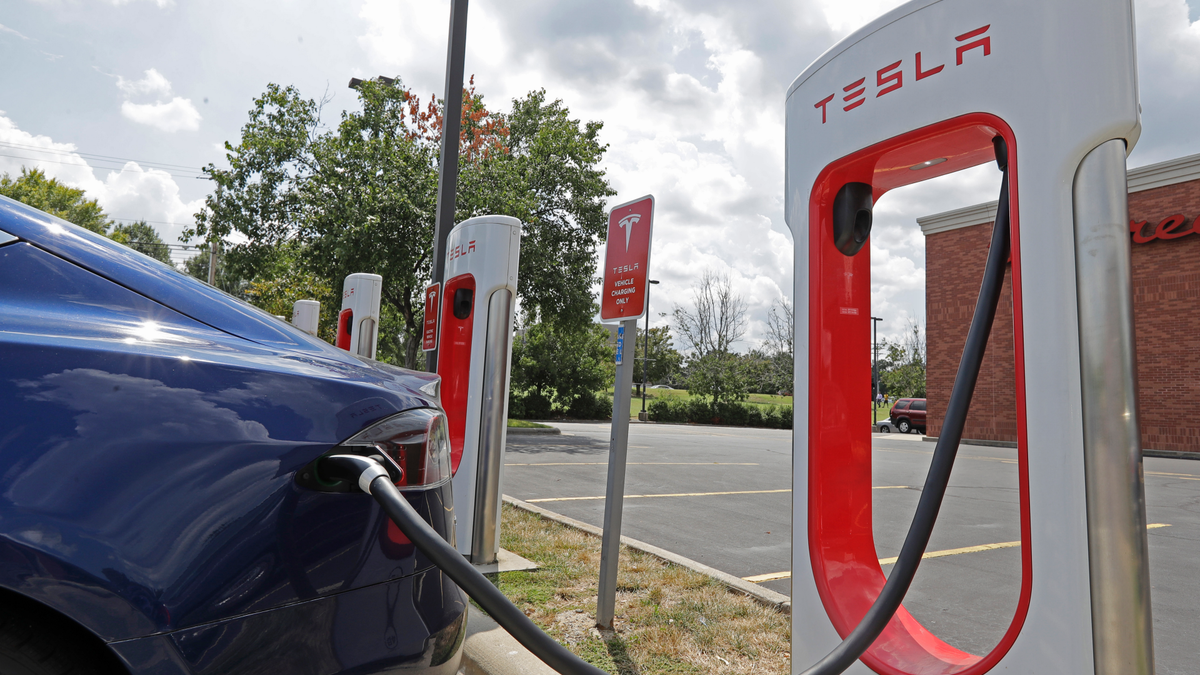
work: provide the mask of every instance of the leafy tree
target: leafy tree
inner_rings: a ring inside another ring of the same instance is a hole
[[[885,391],[893,397],[926,397],[926,357],[924,333],[916,323],[912,323],[909,330],[902,339],[895,342],[884,340],[882,347],[887,356],[880,361],[880,379]]]
[[[13,180],[7,173],[0,177],[0,194],[38,209],[100,234],[105,234],[109,226],[108,219],[95,199],[86,199],[84,190],[69,187],[52,178],[47,178],[44,172],[39,169],[29,170],[23,167],[20,176]]]
[[[523,409],[526,417],[547,418],[555,409],[575,417],[597,417],[590,412],[596,408],[596,392],[602,390],[612,381],[614,352],[608,344],[608,330],[597,324],[589,324],[586,330],[561,330],[550,322],[532,324],[517,334],[513,345],[512,390],[510,407]]]
[[[249,122],[243,127],[239,145],[225,144],[228,171],[210,164],[202,170],[215,185],[214,192],[206,197],[204,210],[196,214],[195,226],[183,232],[183,240],[201,239],[206,242],[222,242],[222,264],[229,267],[234,276],[252,278],[272,265],[279,245],[294,237],[303,207],[299,188],[311,175],[314,168],[311,147],[318,133],[321,105],[312,99],[304,100],[295,88],[269,84],[265,93],[254,101]],[[245,236],[241,244],[232,245],[226,240],[234,231]]]
[[[745,359],[736,354],[712,352],[703,356],[688,359],[686,383],[689,393],[707,399],[714,407],[720,404],[747,400],[752,380],[752,371]]]
[[[336,133],[322,135],[312,146],[315,172],[300,190],[305,213],[296,230],[296,237],[306,244],[304,265],[321,278],[335,280],[336,287],[349,273],[370,272],[383,276],[382,299],[388,310],[399,320],[404,338],[400,361],[409,367],[416,367],[423,319],[423,288],[429,277],[437,180],[435,170],[436,146],[420,139],[419,119],[414,119],[415,100],[400,86],[365,81],[358,91],[363,111],[344,113]],[[386,340],[379,346],[385,354],[399,347]]]
[[[384,277],[381,335],[395,331],[399,341],[381,340],[380,354],[414,368],[422,360],[418,348],[423,319],[422,290],[430,275],[442,109],[435,101],[423,103],[397,80],[393,82],[364,82],[358,90],[362,111],[344,113],[337,129],[322,131],[319,121],[322,102],[303,99],[297,90],[273,85],[256,102],[238,145],[225,144],[231,169],[205,168],[217,186],[187,237],[216,240],[238,231],[247,241],[229,246],[225,262],[236,274],[259,282],[277,271],[285,245],[296,247],[295,263],[336,289],[346,274],[371,271]],[[603,198],[613,193],[596,167],[605,148],[597,142],[599,122],[580,127],[559,100],[547,105],[543,91],[514,102],[513,112],[506,116],[488,110],[472,82],[464,97],[456,220],[487,213],[517,216],[525,225],[521,261],[520,303],[526,312],[563,330],[585,330],[592,313],[591,289],[597,242],[604,232]]]
[[[133,223],[116,225],[109,234],[110,238],[152,258],[173,266],[168,245],[163,242],[156,229],[150,226],[146,221],[142,220]]]
[[[242,297],[251,283],[237,269],[226,264],[227,258],[223,250],[218,249],[216,261],[215,287],[236,297]],[[208,244],[204,243],[197,247],[197,254],[185,261],[182,266],[185,273],[200,280],[207,282],[209,278],[210,248]]]
[[[793,371],[792,362],[792,355],[781,352],[771,353],[761,349],[754,349],[741,357],[750,382],[749,387],[752,392],[772,394],[790,394],[793,387],[792,375]]]
[[[636,343],[635,354],[637,369],[634,374],[635,384],[640,390],[642,379],[642,364],[647,355],[646,345],[649,341],[649,358],[645,363],[645,376],[647,384],[656,384],[678,382],[683,358],[673,345],[669,325],[664,327],[650,328],[648,332],[648,341],[646,333],[639,335]]]
[[[597,247],[607,234],[607,220],[604,208],[606,197],[616,194],[598,166],[607,147],[597,140],[603,124],[594,120],[583,124],[570,118],[570,112],[560,99],[548,103],[545,90],[537,90],[514,102],[507,118],[506,154],[496,156],[498,167],[483,163],[474,171],[464,172],[460,190],[471,216],[488,211],[517,217],[523,224],[519,287],[523,311],[529,316],[553,321],[559,330],[572,329],[587,331],[594,313],[592,288],[597,267]],[[474,191],[484,191],[489,198],[471,196]]]

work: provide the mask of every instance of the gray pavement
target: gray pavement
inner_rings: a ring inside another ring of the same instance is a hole
[[[633,423],[631,427],[623,533],[739,577],[777,575],[790,571],[791,431]],[[1200,461],[1148,457],[1145,461],[1149,522],[1168,526],[1149,530],[1158,675],[1198,672],[1193,657],[1200,632],[1200,580],[1194,570],[1200,547]],[[923,563],[904,606],[943,639],[974,654],[989,651],[1007,627],[1016,605],[1020,579],[1020,548],[1009,546],[928,559]],[[602,525],[609,431],[608,424],[558,424],[563,435],[510,437],[505,462],[504,493],[595,526]],[[943,551],[1012,542],[1020,539],[1015,449],[963,445],[928,551]],[[890,487],[874,490],[874,522],[878,555],[883,559],[897,554],[915,507],[934,446],[915,435],[884,434],[874,436],[874,485]],[[788,577],[762,582],[763,587],[790,594]]]

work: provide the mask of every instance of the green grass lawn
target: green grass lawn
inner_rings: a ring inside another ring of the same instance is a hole
[[[534,422],[524,420],[508,419],[507,422],[507,427],[514,428],[551,428],[550,426]]]
[[[793,405],[793,397],[767,394],[751,394],[745,403],[762,406],[781,405]],[[689,398],[688,390],[680,389],[648,389],[646,393],[646,406],[649,410],[650,403],[656,399],[679,398]],[[888,418],[891,403],[872,407],[872,423]],[[642,397],[635,394],[631,399],[630,410],[630,417],[636,419],[638,414],[642,409]],[[614,390],[610,387],[605,393],[611,397]]]
[[[888,418],[891,405],[891,403],[883,404],[877,406],[873,406],[873,415],[872,424],[876,421],[883,420]]]

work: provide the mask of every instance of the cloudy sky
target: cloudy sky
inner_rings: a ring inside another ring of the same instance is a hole
[[[566,103],[577,118],[604,121],[605,165],[619,202],[653,192],[657,203],[653,276],[661,280],[651,300],[655,325],[675,303],[689,305],[692,285],[706,267],[729,273],[751,308],[746,348],[759,342],[771,303],[791,293],[792,242],[783,218],[783,103],[787,86],[810,62],[852,30],[899,4],[898,0],[725,0],[473,0],[470,11],[466,68],[493,108],[506,109],[510,100],[540,86]],[[197,178],[199,166],[224,162],[223,141],[235,141],[252,101],[271,82],[296,85],[306,97],[331,96],[325,120],[334,125],[341,110],[356,105],[349,77],[398,76],[424,97],[443,91],[449,0],[4,0],[0,26],[0,173],[34,165],[98,198],[116,220],[148,219],[172,243],[200,206],[209,183]],[[1144,132],[1129,165],[1138,166],[1200,152],[1200,0],[1135,0]],[[874,314],[885,317],[880,333],[892,336],[924,316],[924,244],[915,217],[995,199],[999,181],[994,168],[980,168],[890,193],[878,204],[872,240]]]

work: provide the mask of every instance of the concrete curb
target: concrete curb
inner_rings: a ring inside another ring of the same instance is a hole
[[[467,634],[464,642],[461,665],[458,672],[463,675],[505,675],[509,674],[556,675],[554,671],[537,658],[492,619],[473,606],[468,609]]]
[[[561,429],[555,427],[545,428],[511,427],[506,427],[507,431],[507,435],[531,435],[542,434],[553,435],[562,434]]]
[[[790,614],[791,610],[790,597],[759,586],[750,582],[658,547],[622,535],[621,543],[631,548],[716,579],[731,589],[748,596],[765,606],[771,607]],[[512,497],[504,494],[503,501],[515,507],[598,537],[603,535],[603,529],[562,515]]]

